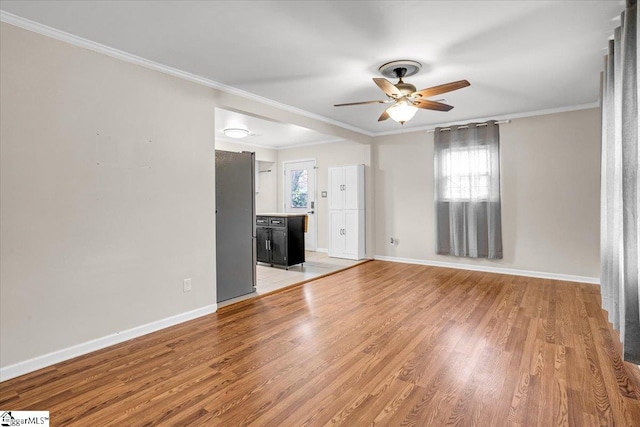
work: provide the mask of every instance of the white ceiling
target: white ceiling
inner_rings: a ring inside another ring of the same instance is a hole
[[[407,80],[419,89],[461,79],[468,79],[472,86],[437,97],[456,107],[449,112],[421,111],[402,129],[544,110],[566,109],[595,103],[598,98],[600,72],[607,40],[618,23],[615,19],[624,8],[624,1],[225,1],[2,1],[0,7],[6,12],[172,67],[375,134],[400,130],[400,125],[390,120],[380,123],[376,120],[386,106],[380,105],[333,107],[335,103],[384,99],[384,95],[370,79],[378,76],[377,67],[390,60],[411,59],[423,63],[423,71]]]
[[[335,142],[341,140],[334,137],[322,134],[306,128],[286,123],[281,123],[240,113],[219,108],[215,109],[216,139],[247,144],[262,147],[279,149],[288,147]],[[241,139],[234,139],[225,136],[223,132],[224,128],[238,128],[245,129],[250,131],[250,135]]]

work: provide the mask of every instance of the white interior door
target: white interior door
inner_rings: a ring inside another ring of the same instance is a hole
[[[296,161],[284,162],[284,211],[287,213],[298,213],[308,215],[308,222],[307,231],[305,234],[305,250],[315,251],[317,248],[316,231],[317,227],[316,220],[316,160],[304,160]]]

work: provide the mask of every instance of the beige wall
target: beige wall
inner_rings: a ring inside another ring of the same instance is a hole
[[[477,260],[436,255],[435,250],[433,187],[433,133],[419,132],[376,138],[373,148],[376,208],[376,255],[423,260],[482,265],[496,267],[599,278],[599,142],[600,128],[599,109],[590,109],[571,112],[517,119],[500,127],[501,148],[502,215],[504,260]],[[389,237],[395,237],[400,241],[396,247],[389,244]]]
[[[328,239],[329,235],[328,222],[328,199],[321,197],[321,191],[328,191],[328,167],[361,164],[365,164],[366,218],[366,257],[373,257],[375,239],[373,225],[374,195],[372,183],[374,179],[371,167],[371,145],[346,141],[334,143],[313,145],[296,148],[283,149],[278,151],[278,170],[277,177],[278,211],[282,211],[284,206],[283,197],[283,162],[289,161],[315,159],[317,168],[317,229],[317,246],[321,249],[328,249]]]
[[[0,360],[4,366],[215,303],[214,156],[214,108],[210,89],[32,33],[3,23],[1,27],[0,83],[2,90],[0,114],[1,212]],[[149,154],[135,152],[141,141],[151,141]],[[185,294],[182,289],[183,278],[193,279],[193,290]],[[118,157],[103,153],[102,148],[119,149]]]

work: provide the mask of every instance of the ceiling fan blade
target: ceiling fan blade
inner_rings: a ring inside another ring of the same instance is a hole
[[[421,96],[422,98],[426,98],[440,94],[460,89],[471,85],[467,80],[461,80],[440,85],[414,92],[411,96]]]
[[[334,107],[344,106],[359,105],[371,104],[386,103],[391,102],[388,100],[378,100],[374,101],[370,101],[356,102],[339,104],[335,104]]]
[[[382,78],[373,78],[373,80],[380,88],[383,92],[389,96],[394,97],[400,97],[404,94],[394,85],[386,79]]]
[[[389,115],[387,111],[388,109],[381,114],[381,115],[378,120],[379,122],[382,121],[389,119]]]
[[[417,100],[412,103],[418,108],[441,111],[448,111],[455,107],[446,104],[434,101],[426,100]]]

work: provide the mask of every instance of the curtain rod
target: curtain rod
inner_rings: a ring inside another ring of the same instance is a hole
[[[496,124],[508,124],[512,122],[509,118],[508,120],[504,120],[496,121]],[[451,127],[447,127],[445,128],[441,128],[440,131],[446,131],[451,130]],[[488,122],[483,122],[485,123],[478,123],[477,126],[486,126]],[[464,125],[462,126],[458,126],[458,129],[461,129],[468,128],[468,125]],[[428,132],[426,133],[434,133],[436,129],[430,129],[426,131]]]

